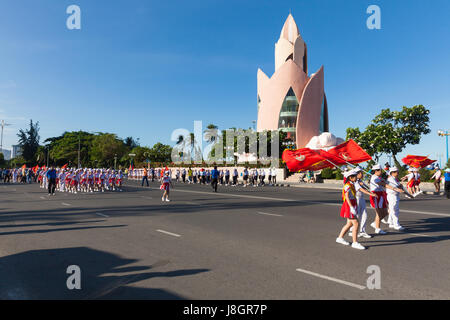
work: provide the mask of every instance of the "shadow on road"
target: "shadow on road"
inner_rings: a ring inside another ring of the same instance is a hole
[[[11,299],[15,300],[30,299],[156,299],[185,299],[184,297],[160,288],[144,288],[129,286],[140,281],[158,277],[177,277],[194,275],[209,271],[208,269],[191,269],[160,272],[154,271],[149,273],[149,270],[168,264],[168,262],[156,263],[152,266],[126,266],[139,261],[135,259],[128,259],[106,252],[84,247],[28,251],[0,258],[0,299]],[[66,283],[71,274],[66,274],[67,268],[72,265],[80,266],[81,273],[81,290],[69,290]],[[117,275],[124,272],[124,275]]]

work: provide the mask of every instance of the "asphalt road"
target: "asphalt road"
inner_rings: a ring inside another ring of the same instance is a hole
[[[51,197],[36,185],[0,185],[0,299],[9,299],[450,299],[450,201],[438,196],[421,196],[416,199],[400,201],[400,222],[406,229],[359,241],[369,249],[361,251],[335,243],[335,239],[345,221],[339,217],[341,193],[336,190],[270,187],[257,188],[221,187],[216,195],[209,186],[176,184],[171,195],[172,202],[161,202],[161,192],[156,184],[144,189],[131,181],[123,192],[111,192],[88,194],[58,193]],[[66,283],[68,278],[67,267],[77,264],[81,271],[81,290],[68,290]],[[381,289],[367,289],[368,266],[380,267]],[[374,211],[369,209],[369,222],[373,221]]]

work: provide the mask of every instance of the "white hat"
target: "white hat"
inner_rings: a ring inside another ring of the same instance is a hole
[[[450,168],[448,168],[444,171],[446,172],[450,172]]]
[[[348,170],[350,171],[345,171],[343,174],[344,177],[347,178],[353,175],[355,175],[358,173],[353,170]]]
[[[378,164],[377,164],[373,166],[372,169],[373,170],[382,170],[381,166]]]
[[[389,174],[391,174],[393,172],[398,171],[398,169],[395,165],[393,168],[392,166],[389,170]]]
[[[364,170],[360,167],[358,166],[353,169],[356,173],[358,173],[362,171]]]

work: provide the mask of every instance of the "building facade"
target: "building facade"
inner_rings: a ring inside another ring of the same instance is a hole
[[[296,22],[290,14],[284,24],[278,41],[275,45],[275,72],[270,78],[259,68],[257,74],[257,102],[258,110],[257,131],[272,130],[281,130],[286,132],[289,138],[296,143],[297,148],[303,148],[313,137],[329,131],[328,112],[327,102],[324,90],[324,73],[323,66],[314,74],[308,75],[308,63],[307,47],[300,34]]]
[[[14,145],[13,144],[12,149],[11,159],[13,159],[21,155],[22,155],[22,149],[20,145]]]

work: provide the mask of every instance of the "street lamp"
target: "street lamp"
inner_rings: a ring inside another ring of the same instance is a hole
[[[149,154],[148,152],[144,152],[144,156],[146,157],[146,161],[148,166],[148,170],[150,170],[150,163]]]
[[[130,161],[130,166],[134,165],[133,164],[133,158],[137,155],[135,154],[131,154],[130,152],[129,157],[131,158]]]
[[[448,131],[449,130],[444,131],[442,130],[438,130],[438,135],[444,137],[445,135],[446,139],[446,160],[447,158],[446,162],[448,162],[449,157],[448,150],[448,136],[450,135]]]
[[[12,125],[4,122],[6,121],[2,120],[1,121],[1,135],[0,148],[0,152],[4,151],[3,150],[3,135],[4,127],[7,126],[8,126]]]

